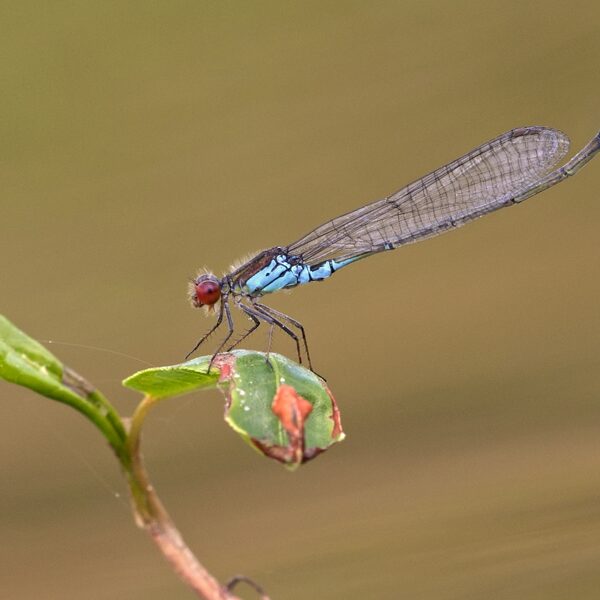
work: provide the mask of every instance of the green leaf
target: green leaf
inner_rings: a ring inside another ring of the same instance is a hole
[[[60,383],[62,378],[63,366],[47,349],[14,326],[8,319],[0,315],[0,377],[6,380],[29,388],[58,400],[62,399],[62,387]]]
[[[123,385],[157,399],[164,399],[202,389],[216,387],[219,377],[219,370],[213,367],[208,375],[207,370],[211,357],[206,356],[175,365],[146,369],[135,373],[123,381]]]
[[[97,390],[81,377],[64,365],[40,343],[26,335],[1,314],[0,316],[0,378],[12,383],[28,388],[42,395],[71,406],[89,418],[103,433],[115,449],[119,450],[125,437],[125,432],[122,422],[110,404]]]
[[[125,386],[135,389],[157,399],[163,399],[197,390],[217,387],[225,394],[227,402],[225,416],[227,423],[258,451],[293,468],[314,457],[334,443],[344,438],[337,406],[325,382],[312,372],[280,355],[272,353],[267,356],[263,353],[237,350],[216,356],[210,374],[206,371],[212,357],[206,356],[176,365],[143,370],[131,376],[123,382]]]

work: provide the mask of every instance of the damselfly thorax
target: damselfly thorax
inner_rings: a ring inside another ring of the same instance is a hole
[[[229,305],[230,298],[253,322],[253,326],[226,348],[229,352],[256,329],[263,321],[282,330],[295,341],[300,362],[302,362],[302,355],[299,337],[291,327],[295,328],[300,334],[308,362],[312,370],[310,355],[303,326],[297,320],[257,301],[264,295],[276,291],[315,281],[321,281],[329,277],[338,269],[364,256],[357,256],[341,261],[330,259],[318,265],[305,264],[300,257],[289,254],[287,248],[275,247],[260,253],[221,279],[210,273],[201,273],[190,285],[190,296],[193,306],[213,309],[218,304],[218,315],[216,324],[198,343],[190,353],[191,354],[220,326],[225,315],[228,325],[228,333],[214,355],[218,354],[229,341],[234,331]]]
[[[220,278],[210,273],[201,273],[190,283],[190,297],[194,307],[204,307],[217,312],[217,322],[199,341],[188,356],[226,321],[228,331],[213,355],[233,349],[264,322],[270,326],[269,351],[274,327],[282,330],[295,341],[298,358],[302,364],[302,348],[312,370],[305,330],[299,321],[260,302],[266,294],[329,278],[338,270],[365,257],[434,236],[503,207],[517,204],[573,175],[600,151],[600,132],[563,167],[552,170],[568,151],[569,141],[563,132],[543,127],[526,127],[510,131],[416,181],[387,197],[345,214],[320,226],[293,244],[264,250]],[[252,326],[233,342],[234,326],[230,308],[231,302],[252,321]]]

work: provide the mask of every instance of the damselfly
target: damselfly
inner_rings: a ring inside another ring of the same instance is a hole
[[[500,208],[517,204],[573,175],[600,151],[600,132],[563,167],[552,170],[567,153],[570,144],[567,136],[558,130],[542,127],[527,127],[511,130],[383,199],[369,204],[325,223],[294,243],[266,249],[220,278],[209,272],[200,273],[190,284],[190,295],[193,306],[213,309],[219,304],[216,323],[199,341],[188,356],[197,350],[200,345],[226,321],[228,330],[213,356],[232,349],[265,322],[269,325],[269,350],[274,326],[294,339],[300,363],[302,362],[301,341],[311,370],[312,366],[304,328],[297,320],[260,302],[263,295],[314,281],[322,281],[343,267],[374,254],[437,235]],[[252,326],[231,344],[234,327],[230,306],[230,300],[252,321]]]

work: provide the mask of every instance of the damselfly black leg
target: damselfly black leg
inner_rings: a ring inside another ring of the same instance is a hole
[[[201,338],[190,352],[185,356],[185,361],[207,340],[220,326],[223,320],[224,306],[226,299],[223,299],[220,305],[219,314],[216,322],[214,326]]]
[[[233,344],[227,348],[227,352],[233,349],[260,326],[262,317],[255,314],[253,310],[249,307],[239,302],[236,305],[248,316],[254,321],[253,325],[249,330],[245,332],[243,336]],[[271,344],[269,340],[268,348],[265,357],[267,365],[268,365],[272,368],[272,366],[269,360],[269,356]],[[269,323],[270,333],[271,331],[270,337],[272,337],[272,332],[274,325],[273,323]]]
[[[254,321],[253,325],[237,340],[234,343],[227,347],[226,352],[228,352],[232,350],[236,347],[245,339],[249,336],[260,326],[261,322],[256,316],[247,310],[247,307],[240,303],[236,303],[236,306],[246,313],[248,317]]]
[[[273,336],[274,325],[270,324],[269,328],[267,346],[267,357],[268,357],[271,351],[272,346]]]
[[[286,325],[275,316],[266,311],[261,308],[263,305],[253,303],[252,309],[258,317],[270,324],[276,326],[293,339],[296,345],[298,359],[300,364],[302,364],[302,357],[300,343],[299,339],[295,332]]]
[[[228,332],[226,336],[217,349],[211,358],[207,370],[207,374],[209,373],[213,363],[216,357],[221,351],[233,334],[234,330],[234,326],[227,298],[224,298],[222,302],[223,307],[227,321],[228,328]]]
[[[254,306],[258,307],[272,316],[274,316],[280,319],[285,319],[299,330],[301,334],[304,348],[306,353],[308,365],[311,371],[314,371],[312,366],[309,349],[304,328],[301,323],[284,313],[266,305],[255,302]]]

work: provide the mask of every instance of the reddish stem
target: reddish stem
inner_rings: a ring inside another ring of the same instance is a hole
[[[128,444],[130,463],[123,465],[127,473],[136,523],[149,534],[159,549],[178,575],[204,600],[241,600],[226,587],[221,585],[203,566],[188,547],[163,506],[149,481],[140,452],[141,427],[146,414],[156,400],[147,395],[137,408],[131,420],[129,431]]]

